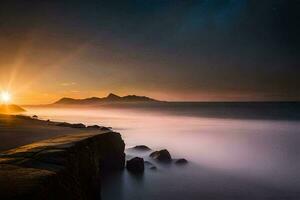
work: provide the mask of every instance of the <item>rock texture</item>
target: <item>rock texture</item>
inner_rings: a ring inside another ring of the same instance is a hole
[[[87,127],[83,124],[81,123],[74,124],[63,122],[61,123],[56,123],[56,126],[64,127],[77,128],[82,128],[83,129]]]
[[[152,149],[145,145],[138,145],[134,147],[133,148],[133,149],[143,151],[149,151]]]
[[[168,150],[164,149],[163,150],[157,151],[152,152],[150,155],[151,158],[152,156],[152,158],[162,162],[171,162],[172,160],[171,156]]]
[[[124,168],[125,160],[124,148],[125,146],[120,134],[110,131],[104,131],[97,133],[86,133],[63,136],[35,143],[10,150],[0,154],[0,199],[4,199],[8,200],[13,199],[52,200],[62,199],[67,200],[76,199],[81,200],[96,199],[100,199],[101,185],[100,176],[107,170],[119,170]]]
[[[182,158],[178,159],[175,161],[175,164],[179,165],[183,165],[188,163],[188,161],[186,159]]]
[[[140,173],[144,172],[144,159],[139,157],[136,157],[131,159],[126,162],[126,168],[131,172],[136,173]]]

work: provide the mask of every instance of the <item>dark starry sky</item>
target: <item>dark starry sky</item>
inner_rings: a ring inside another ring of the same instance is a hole
[[[300,32],[300,1],[296,0],[157,0],[87,1],[17,1],[1,1],[0,14],[0,68],[1,73],[12,70],[12,64],[18,54],[27,61],[17,70],[22,72],[17,80],[35,79],[34,83],[30,86],[36,92],[44,90],[48,93],[60,91],[59,95],[69,90],[78,92],[77,96],[101,95],[110,91],[121,94],[134,93],[152,96],[163,99],[186,100],[300,100],[300,68],[299,64]],[[59,83],[64,83],[72,88],[61,87]],[[35,78],[35,74],[40,74],[44,78]]]

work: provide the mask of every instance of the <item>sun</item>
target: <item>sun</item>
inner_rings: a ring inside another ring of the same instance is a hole
[[[11,96],[9,92],[7,91],[2,91],[1,94],[1,101],[6,104],[10,102],[11,100]]]

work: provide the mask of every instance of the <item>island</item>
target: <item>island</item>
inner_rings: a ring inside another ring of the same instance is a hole
[[[107,103],[132,103],[151,102],[159,102],[161,101],[148,97],[144,96],[130,95],[124,96],[122,97],[112,93],[111,93],[105,97],[99,98],[101,97],[94,97],[82,99],[77,99],[69,98],[65,97],[53,103],[55,104],[52,105],[91,105]]]

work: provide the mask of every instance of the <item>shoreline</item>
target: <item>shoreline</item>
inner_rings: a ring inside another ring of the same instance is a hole
[[[0,115],[0,129],[5,129],[12,137],[24,133],[19,139],[28,135],[35,128],[35,132],[28,141],[32,141],[23,146],[19,146],[13,149],[6,146],[9,150],[3,150],[3,145],[0,155],[0,199],[62,199],[101,199],[101,174],[110,171],[120,170],[124,168],[125,162],[125,144],[120,134],[109,129],[103,130],[99,129],[67,127],[58,126],[57,122],[49,122],[28,117],[24,117],[7,115]],[[37,137],[37,133],[43,132],[42,137]],[[6,137],[0,134],[0,140]]]
[[[77,134],[82,133],[87,131],[91,132],[100,131],[96,128],[76,128],[76,124],[72,129],[72,124],[68,123],[51,121],[49,120],[43,120],[25,115],[18,115],[0,114],[0,128],[1,132],[0,137],[0,152],[3,151],[21,146],[38,141],[47,139],[53,137],[65,135],[70,134]],[[99,126],[100,129],[105,126]]]

